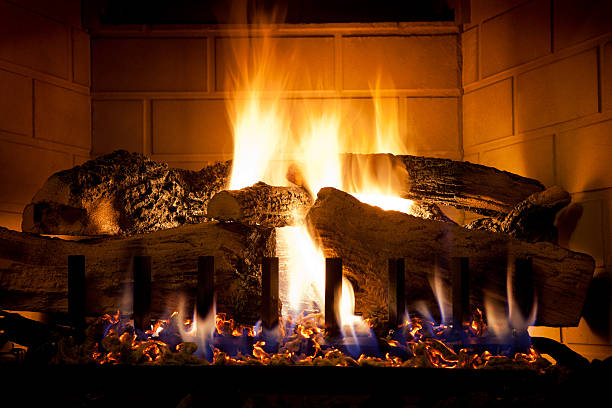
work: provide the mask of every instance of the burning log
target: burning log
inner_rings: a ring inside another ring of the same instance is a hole
[[[293,186],[289,187],[271,186],[259,181],[254,185],[238,190],[226,190],[216,193],[208,204],[207,216],[212,219],[236,221],[249,225],[259,225],[271,227],[281,227],[294,225],[305,216],[313,202],[311,192],[304,186]],[[451,219],[446,216],[437,205],[425,202],[415,202],[411,208],[411,214],[421,218],[454,223]]]
[[[231,314],[237,321],[255,322],[259,317],[261,290],[260,258],[273,255],[275,248],[275,234],[273,229],[235,224],[210,222],[125,238],[103,238],[78,241],[68,241],[12,231],[0,227],[0,308],[48,312],[68,312],[68,276],[67,255],[82,254],[86,259],[86,314],[97,316],[104,313],[114,313],[117,309],[128,311],[132,309],[132,256],[151,255],[152,277],[151,312],[154,318],[177,309],[181,296],[185,294],[188,302],[196,298],[197,275],[196,271],[198,256],[205,254],[215,256],[215,278],[217,310]]]
[[[47,234],[86,235],[129,235],[166,229],[205,221],[207,205],[212,196],[227,186],[231,162],[221,162],[204,168],[198,172],[179,169],[171,169],[164,163],[157,163],[142,155],[119,150],[70,169],[56,173],[49,178],[24,210],[22,226],[23,231]]]
[[[297,219],[303,218],[313,202],[312,195],[301,187],[286,187],[270,186],[260,181],[252,186],[237,190],[227,190],[217,193],[208,204],[208,217],[221,220],[233,220],[252,225],[256,224],[265,226],[280,227],[295,224]]]
[[[520,202],[532,194],[545,190],[544,186],[536,180],[523,177],[487,166],[445,159],[405,155],[397,156],[389,154],[345,154],[343,158],[343,168],[346,175],[362,170],[364,166],[369,169],[377,169],[391,166],[397,169],[404,169],[405,173],[402,190],[404,198],[441,205],[447,205],[485,215],[498,216],[507,214]]]
[[[307,221],[319,238],[327,257],[342,257],[347,278],[352,282],[356,293],[356,309],[366,316],[386,320],[387,312],[387,263],[389,258],[406,257],[406,297],[410,311],[418,310],[418,301],[422,301],[435,315],[439,308],[430,284],[434,269],[434,253],[440,261],[439,276],[442,292],[447,295],[450,291],[451,281],[449,264],[452,257],[470,257],[470,272],[471,304],[483,308],[485,293],[491,301],[506,302],[507,262],[509,258],[533,258],[533,281],[538,301],[537,324],[555,326],[577,326],[594,268],[594,261],[590,256],[573,252],[550,243],[529,243],[520,241],[502,234],[485,231],[470,231],[452,224],[421,219],[402,213],[383,210],[360,202],[348,194],[332,188],[325,188],[320,191],[307,216]]]

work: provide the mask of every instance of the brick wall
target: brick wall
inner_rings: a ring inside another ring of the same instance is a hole
[[[102,27],[92,37],[92,68],[93,154],[98,155],[122,148],[150,155],[153,159],[167,161],[171,166],[198,169],[207,162],[232,158],[233,145],[224,102],[226,77],[232,69],[231,60],[226,53],[231,38],[220,28],[180,26],[164,27],[156,26]],[[272,40],[280,54],[293,55],[295,81],[284,95],[298,111],[311,102],[340,100],[343,111],[349,112],[343,125],[345,133],[357,129],[374,135],[374,112],[369,86],[375,82],[377,72],[382,73],[381,87],[395,90],[386,94],[386,102],[399,111],[401,133],[406,135],[406,144],[416,153],[455,158],[461,158],[459,107],[460,84],[458,30],[451,22],[426,24],[360,24],[279,26]]]
[[[22,0],[8,1],[0,0],[0,164],[0,225],[20,230],[22,209],[49,175],[59,170],[68,168],[89,158],[91,146],[89,36],[81,26],[80,0],[68,0],[49,2],[42,0]]]
[[[570,192],[574,202],[583,205],[583,215],[569,243],[569,248],[591,254],[597,262],[596,278],[579,328],[537,329],[543,335],[561,340],[589,358],[602,358],[612,354],[610,323],[610,283],[612,270],[612,105],[612,1],[538,0],[471,0],[471,23],[464,26],[462,34],[463,128],[464,159],[539,179],[548,186],[558,184]]]

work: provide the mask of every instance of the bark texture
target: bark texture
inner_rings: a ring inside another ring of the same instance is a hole
[[[478,219],[465,226],[468,229],[479,229],[505,233],[518,239],[531,242],[544,241],[557,243],[557,229],[554,225],[555,219],[557,212],[567,206],[571,202],[571,197],[569,193],[558,186],[553,186],[543,191],[533,194],[513,208],[513,209],[507,216],[502,219]]]
[[[306,215],[313,202],[311,194],[306,188],[298,186],[284,187],[272,186],[259,182],[252,186],[237,190],[225,190],[217,193],[209,202],[207,216],[212,219],[235,221],[250,225],[259,225],[271,227],[281,227],[295,225]],[[454,222],[446,216],[437,205],[425,202],[415,201],[410,210],[411,214],[421,218],[449,222]]]
[[[251,225],[255,224],[264,226],[281,227],[295,224],[297,220],[302,219],[312,204],[313,199],[309,192],[299,186],[285,187],[270,186],[260,181],[252,186],[237,190],[225,190],[218,193],[208,202],[208,217],[223,220],[233,220]]]
[[[342,257],[344,264],[344,273],[353,284],[356,292],[356,309],[368,317],[385,320],[387,299],[387,258],[406,257],[406,297],[410,311],[422,311],[422,305],[439,317],[439,307],[430,284],[434,276],[434,258],[439,257],[438,288],[443,303],[448,304],[450,298],[449,259],[455,256],[470,258],[471,303],[483,309],[485,296],[494,303],[506,303],[507,259],[517,258],[533,258],[533,281],[538,301],[537,324],[555,326],[577,326],[594,268],[594,261],[590,256],[573,252],[547,242],[529,243],[520,241],[503,234],[484,231],[471,231],[449,223],[426,220],[398,212],[386,211],[361,203],[347,193],[326,187],[320,191],[307,216],[307,221],[319,239],[327,257]]]
[[[22,226],[23,231],[47,234],[86,235],[130,235],[161,230],[204,221],[208,202],[215,193],[223,189],[228,184],[231,162],[220,162],[196,171],[169,168],[166,163],[157,163],[142,155],[120,150],[87,162],[82,165],[56,173],[49,178],[24,210]]]
[[[465,162],[446,159],[405,155],[395,156],[394,160],[400,160],[406,169],[407,178],[405,184],[405,198],[424,201],[440,205],[447,205],[485,215],[496,216],[509,213],[516,205],[530,195],[543,190],[544,186],[536,180],[527,178],[486,166]]]
[[[152,312],[158,316],[177,309],[182,295],[189,305],[195,300],[196,273],[198,256],[215,255],[215,275],[218,311],[227,313],[238,321],[254,323],[259,317],[261,289],[260,259],[264,256],[273,256],[275,252],[275,233],[273,229],[232,223],[209,222],[124,238],[101,238],[78,241],[68,241],[12,231],[0,227],[0,308],[12,310],[25,310],[47,312],[67,312],[67,256],[74,254],[86,255],[87,314],[97,316],[118,310],[131,311],[132,261],[133,255],[150,255],[152,264]]]

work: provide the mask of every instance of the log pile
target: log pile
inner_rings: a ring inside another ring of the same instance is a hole
[[[289,212],[305,214],[312,202],[306,190],[290,187],[280,192],[279,187],[257,187],[237,193],[226,192],[216,199],[221,205],[215,205],[212,211],[208,210],[209,201],[227,186],[231,167],[230,161],[207,166],[198,172],[171,168],[163,163],[157,163],[141,155],[124,151],[118,151],[52,175],[24,210],[22,231],[47,234],[84,235],[128,235],[156,231],[205,221],[207,216],[238,220],[248,223],[282,226],[293,220]],[[377,169],[391,166],[400,176],[398,182],[405,198],[417,201],[414,214],[427,219],[450,221],[439,209],[437,205],[446,205],[479,213],[493,218],[485,222],[481,221],[477,228],[502,222],[516,206],[531,195],[543,191],[544,187],[537,181],[485,166],[451,160],[413,156],[396,156],[388,154],[342,154],[341,161],[344,176],[362,172],[376,176]],[[301,187],[300,181],[294,176],[289,178]],[[530,209],[537,208],[538,202],[531,202]],[[515,216],[514,224],[522,224]],[[264,195],[271,195],[267,201]]]
[[[506,301],[506,263],[511,257],[532,258],[539,306],[538,325],[567,326],[577,325],[594,267],[592,257],[568,251],[546,241],[556,242],[555,213],[569,203],[569,194],[556,186],[546,190],[539,182],[488,167],[443,159],[409,156],[344,154],[342,160],[345,175],[357,171],[364,160],[372,170],[382,161],[400,169],[403,197],[416,200],[414,216],[383,210],[362,203],[343,191],[327,188],[320,191],[315,203],[306,186],[276,187],[261,183],[239,190],[223,190],[227,184],[232,162],[218,163],[196,172],[169,168],[140,155],[119,151],[51,176],[24,211],[23,230],[36,233],[114,236],[71,242],[0,229],[0,308],[41,311],[66,311],[66,256],[79,253],[87,256],[88,292],[96,294],[88,299],[87,313],[94,314],[112,312],[131,303],[122,297],[129,292],[131,256],[147,254],[153,256],[153,312],[158,315],[176,308],[180,294],[193,291],[196,279],[188,272],[195,269],[198,255],[214,255],[216,260],[217,302],[219,311],[226,311],[239,322],[252,322],[259,314],[261,272],[258,263],[262,256],[275,255],[275,227],[290,225],[304,215],[328,256],[343,258],[344,271],[356,290],[357,311],[371,318],[385,320],[387,300],[386,266],[389,258],[407,258],[406,297],[413,311],[419,301],[434,313],[439,309],[430,285],[436,255],[442,264],[440,279],[443,291],[449,288],[448,264],[450,257],[465,256],[471,258],[472,303],[482,308],[485,296],[502,303]],[[462,228],[441,213],[438,205],[449,205],[488,216]]]

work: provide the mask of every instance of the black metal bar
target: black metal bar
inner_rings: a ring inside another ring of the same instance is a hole
[[[196,310],[197,315],[201,318],[205,318],[213,308],[215,287],[214,276],[214,256],[198,256],[197,277],[197,287]]]
[[[267,329],[273,329],[278,325],[279,319],[279,257],[268,257],[263,258],[262,267],[262,326]]]
[[[534,304],[534,297],[533,268],[532,258],[516,258],[514,261],[513,288],[515,305],[522,316],[525,322],[529,316]]]
[[[340,334],[339,320],[340,304],[342,285],[342,260],[339,258],[326,258],[325,273],[325,324],[328,336],[334,337]]]
[[[144,331],[150,329],[151,321],[151,256],[134,256],[134,262],[133,277],[134,281],[133,292],[133,316],[135,329],[136,328]]]
[[[452,308],[453,324],[459,329],[465,322],[469,323],[471,315],[470,305],[469,270],[469,259],[465,257],[453,257],[450,261],[450,270],[452,286]]]
[[[389,279],[388,294],[389,322],[390,328],[396,328],[405,322],[405,264],[403,258],[390,258],[388,262],[388,269]]]
[[[85,273],[85,255],[68,255],[68,313],[71,325],[76,328],[81,329],[85,327],[86,286]]]

